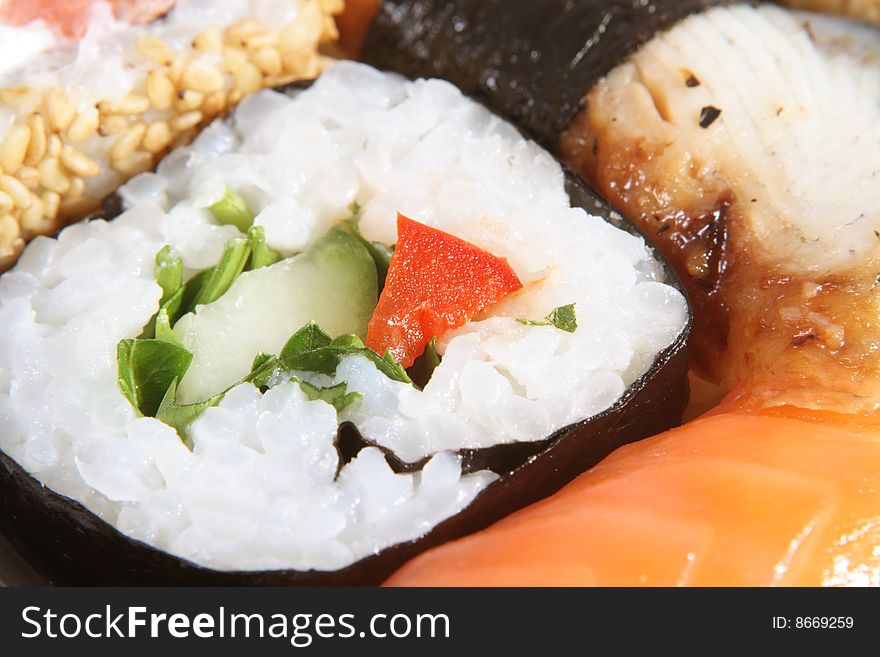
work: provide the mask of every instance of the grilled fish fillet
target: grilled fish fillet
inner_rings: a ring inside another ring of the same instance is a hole
[[[745,388],[766,403],[863,412],[875,412],[880,398],[880,341],[877,337],[880,298],[880,30],[845,19],[794,12],[774,6],[735,5],[693,16],[648,43],[587,94],[586,107],[561,139],[562,156],[652,237],[683,275],[696,310],[695,363],[701,373],[732,388]]]

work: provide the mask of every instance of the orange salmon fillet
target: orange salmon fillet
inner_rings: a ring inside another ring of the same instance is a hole
[[[655,437],[623,448],[553,496],[508,517],[484,531],[427,552],[406,565],[386,583],[395,586],[559,586],[604,585],[623,586],[724,585],[880,585],[880,423],[862,418],[782,408],[757,412],[724,410]]]

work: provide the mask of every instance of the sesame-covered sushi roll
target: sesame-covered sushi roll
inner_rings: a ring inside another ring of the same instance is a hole
[[[82,217],[97,207],[101,199],[130,177],[151,168],[168,149],[189,142],[201,128],[258,89],[318,75],[330,59],[318,53],[320,44],[332,42],[337,36],[333,15],[343,10],[343,0],[236,0],[208,3],[195,0],[113,1],[94,0],[58,1],[7,0],[0,5],[0,270],[7,268],[30,237],[55,231],[65,222]]]

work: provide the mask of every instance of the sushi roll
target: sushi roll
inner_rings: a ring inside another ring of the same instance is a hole
[[[29,243],[15,268],[0,277],[0,484],[7,533],[51,580],[62,583],[240,583],[363,584],[380,582],[415,553],[477,529],[555,490],[619,446],[679,423],[687,398],[689,311],[677,277],[640,233],[566,173],[553,157],[445,81],[408,81],[361,64],[338,63],[311,85],[255,93],[149,172],[133,177],[119,192],[124,210],[118,217],[83,222]]]
[[[48,234],[96,209],[100,200],[133,175],[152,168],[165,151],[188,142],[203,127],[255,90],[317,75],[331,60],[318,50],[338,37],[333,17],[343,9],[343,0],[239,0],[210,4],[195,0],[74,0],[5,0],[0,6],[0,272],[10,266],[25,243],[35,235]]]

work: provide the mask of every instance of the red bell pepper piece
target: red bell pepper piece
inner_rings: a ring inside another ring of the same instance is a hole
[[[369,324],[366,346],[383,355],[388,349],[403,367],[410,367],[423,352],[430,340],[464,324],[482,310],[498,302],[509,294],[521,288],[522,284],[505,259],[493,255],[461,239],[398,214],[398,242],[391,260],[385,285]]]

